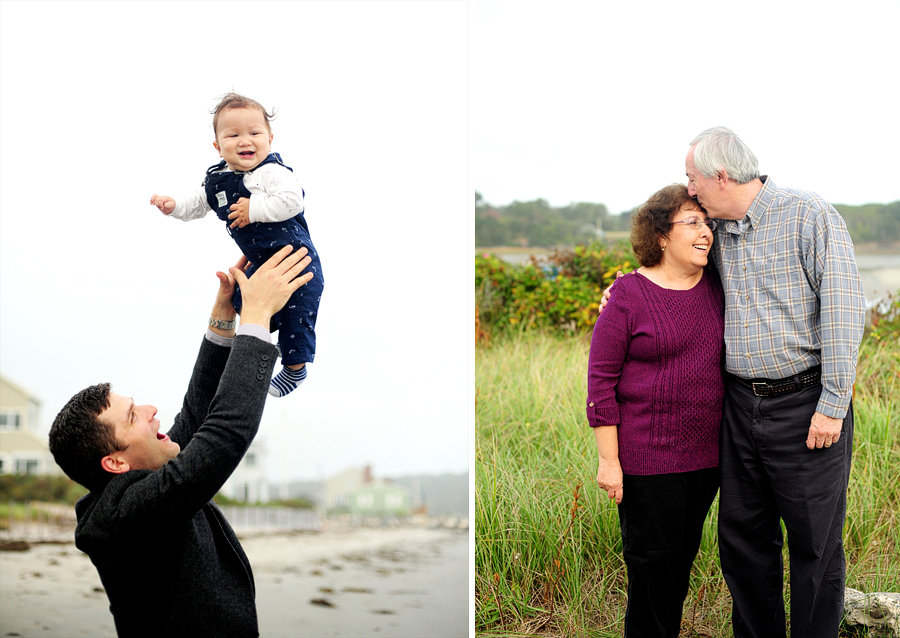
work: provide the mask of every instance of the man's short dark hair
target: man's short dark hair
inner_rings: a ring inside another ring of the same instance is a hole
[[[109,398],[111,387],[110,383],[102,383],[88,387],[72,397],[55,418],[49,433],[49,448],[56,462],[70,478],[93,491],[101,490],[112,476],[101,468],[101,458],[122,448],[115,437],[115,429],[113,425],[102,421],[97,417],[110,405]]]

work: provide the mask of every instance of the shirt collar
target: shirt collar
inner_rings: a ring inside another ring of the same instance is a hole
[[[751,227],[756,226],[759,224],[763,215],[771,203],[777,189],[775,183],[765,175],[761,175],[760,179],[763,185],[749,209],[745,218]]]
[[[755,227],[760,223],[762,216],[771,203],[777,188],[772,180],[766,175],[761,175],[760,179],[763,185],[747,212],[744,218],[740,220],[734,220],[724,223],[725,230],[732,234],[740,235],[747,229]]]

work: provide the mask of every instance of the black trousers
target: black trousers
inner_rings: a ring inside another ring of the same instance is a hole
[[[623,480],[623,499],[618,509],[628,581],[625,632],[627,638],[677,638],[680,628],[683,603],[688,591],[690,571],[701,542],[703,524],[718,489],[719,468],[712,468],[689,472],[646,476],[624,475]]]
[[[791,638],[836,638],[842,614],[845,573],[842,533],[846,514],[846,497],[852,454],[853,414],[851,405],[844,420],[839,441],[828,448],[808,450],[806,444],[809,428],[821,391],[819,384],[777,397],[761,398],[729,378],[726,382],[720,455],[721,487],[719,506],[719,541],[722,570],[733,599],[733,627],[735,638],[783,638],[786,634],[783,592],[782,519],[787,531],[790,561]]]

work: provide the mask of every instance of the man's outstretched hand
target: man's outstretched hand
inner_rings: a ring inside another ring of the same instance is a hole
[[[599,307],[599,312],[601,313],[607,304],[611,295],[611,290],[616,281],[614,281],[610,286],[605,289],[600,302]],[[616,279],[617,279],[625,275],[622,271],[617,271],[616,275]]]
[[[245,275],[239,264],[229,269],[229,273],[234,282],[240,287],[242,295],[241,323],[253,323],[269,329],[271,317],[282,308],[294,292],[313,278],[313,273],[301,274],[311,261],[307,254],[307,249],[303,247],[296,251],[289,245],[284,247],[259,267],[250,279]],[[222,285],[220,277],[220,290]]]

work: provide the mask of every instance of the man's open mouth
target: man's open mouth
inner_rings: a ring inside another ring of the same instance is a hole
[[[170,439],[167,435],[160,432],[157,432],[156,436],[158,440],[165,441]]]

